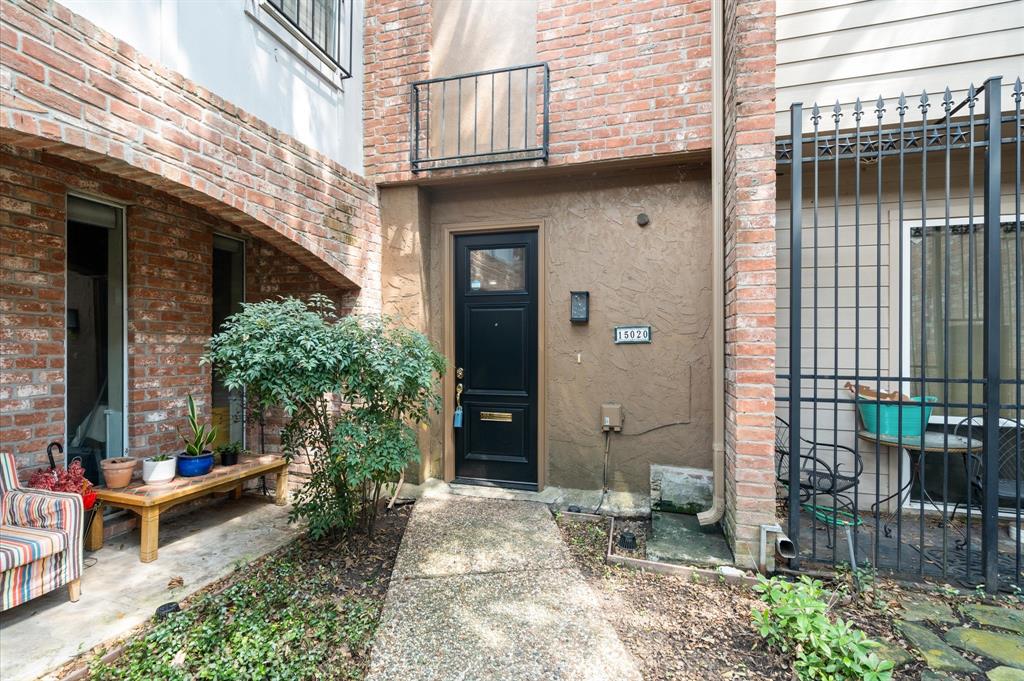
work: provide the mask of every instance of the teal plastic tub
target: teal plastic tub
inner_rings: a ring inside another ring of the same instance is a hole
[[[898,438],[902,429],[902,436],[920,436],[922,431],[922,422],[927,425],[934,407],[931,403],[937,402],[937,396],[925,396],[923,405],[920,397],[913,397],[903,403],[873,400],[858,397],[857,404],[863,425],[868,432]],[[902,410],[902,425],[900,414]]]

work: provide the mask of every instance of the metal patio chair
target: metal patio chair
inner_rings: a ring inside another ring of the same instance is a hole
[[[829,549],[833,546],[836,529],[841,526],[846,528],[850,540],[851,562],[855,561],[852,545],[852,540],[849,536],[851,526],[861,524],[849,492],[855,488],[863,471],[863,461],[859,454],[851,448],[837,444],[817,442],[801,437],[800,441],[808,446],[808,450],[799,452],[800,464],[800,474],[797,482],[800,492],[801,506],[826,526]],[[776,477],[780,485],[788,490],[790,483],[790,426],[783,418],[776,416],[776,439],[775,443]],[[844,463],[838,460],[841,452],[845,452],[853,460],[853,471],[843,471]],[[831,498],[831,503],[819,503],[821,497]],[[828,461],[818,454],[828,452]]]
[[[1017,509],[1024,509],[1020,492],[1024,492],[1024,478],[1018,486],[1018,466],[1024,475],[1024,459],[1018,464],[1018,457],[1024,453],[1024,433],[1021,422],[1011,419],[1001,418],[997,445],[999,474],[997,491],[1000,508]],[[972,505],[981,506],[984,495],[984,458],[982,452],[972,453],[964,459],[973,494]],[[984,434],[984,417],[972,417],[961,420],[954,428],[953,434],[983,439]],[[1018,440],[1021,446],[1018,451]]]

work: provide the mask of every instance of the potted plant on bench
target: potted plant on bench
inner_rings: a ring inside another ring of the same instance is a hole
[[[220,465],[225,466],[232,466],[237,464],[239,456],[245,452],[241,442],[236,441],[222,445],[215,450],[220,459]]]
[[[56,466],[52,469],[43,468],[31,474],[27,487],[43,490],[61,492],[77,493],[82,496],[84,510],[90,510],[94,504],[97,496],[90,481],[85,478],[85,473],[80,459],[74,458],[66,469]]]
[[[193,477],[208,474],[213,466],[214,454],[206,448],[217,438],[217,426],[209,426],[205,424],[199,425],[195,403],[191,395],[188,395],[188,420],[191,433],[188,437],[179,431],[179,435],[185,444],[185,451],[177,457],[177,473],[184,477]]]
[[[174,479],[176,473],[177,457],[165,454],[160,454],[143,459],[143,480],[146,485],[153,485],[167,483]]]

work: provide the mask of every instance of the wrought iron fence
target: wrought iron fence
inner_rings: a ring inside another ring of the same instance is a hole
[[[410,121],[411,131],[410,159],[413,172],[434,169],[547,159],[549,130],[549,68],[545,62],[418,81],[411,83]]]
[[[954,96],[951,92],[846,106],[791,106],[791,137],[777,142],[780,213],[789,200],[789,224],[780,215],[776,467],[791,536],[799,552],[792,564],[850,562],[900,574],[939,578],[994,590],[1022,586],[1022,305],[1021,170],[1022,156],[1021,80],[1006,88],[999,77]]]

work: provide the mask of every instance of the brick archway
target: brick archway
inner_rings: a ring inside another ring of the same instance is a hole
[[[156,63],[118,39],[54,2],[47,11],[32,5],[2,0],[3,25],[0,40],[0,143],[41,150],[92,165],[104,171],[151,186],[216,215],[280,249],[336,285],[361,289],[359,308],[367,310],[379,309],[380,230],[375,188],[366,180],[198,85]]]

